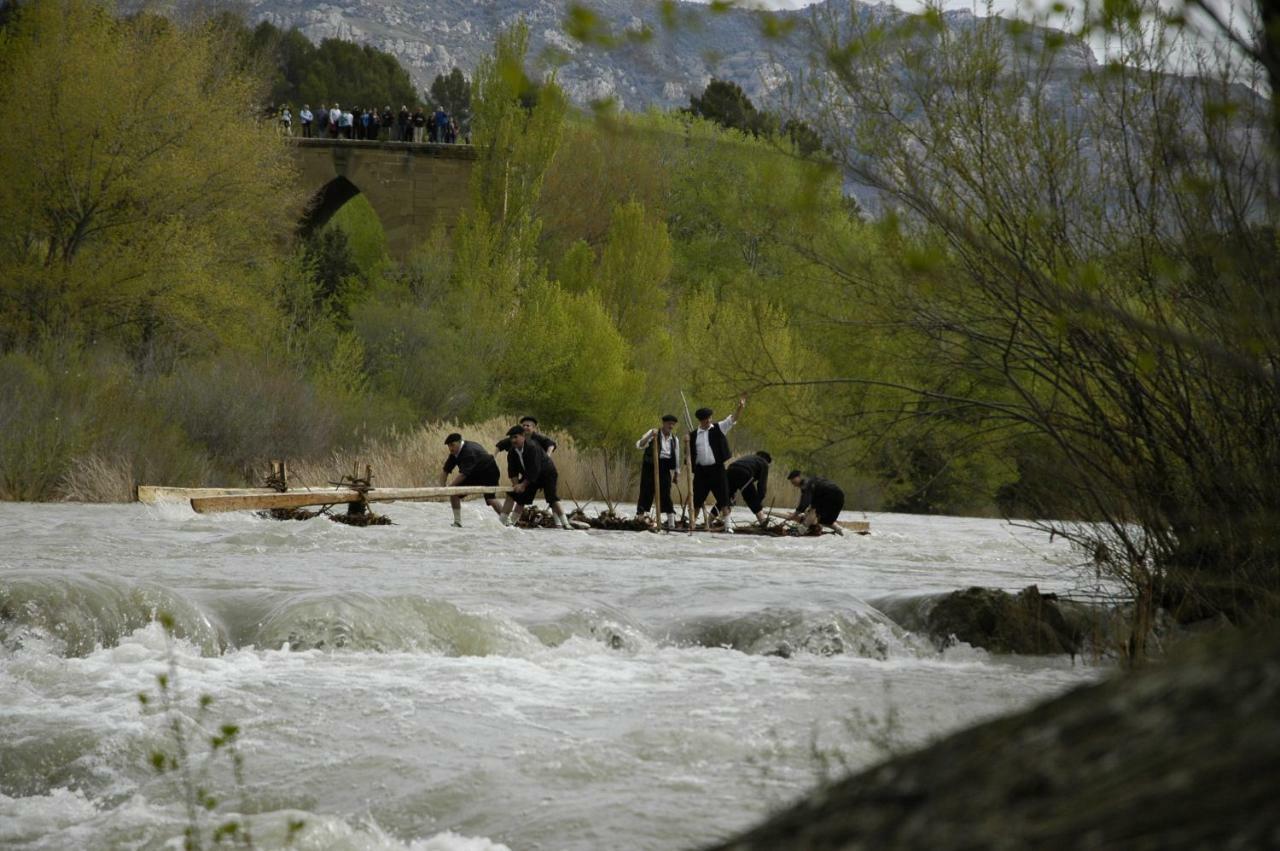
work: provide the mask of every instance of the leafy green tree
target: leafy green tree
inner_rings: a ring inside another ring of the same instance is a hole
[[[421,101],[408,72],[395,56],[372,47],[341,39],[326,39],[317,46],[295,28],[284,32],[266,20],[251,29],[234,13],[226,13],[215,18],[232,36],[246,54],[255,72],[269,80],[264,98],[268,105],[310,103],[313,107],[337,102],[345,107],[362,106],[414,106]]]
[[[456,66],[448,75],[437,75],[430,86],[430,96],[434,106],[443,106],[448,115],[457,120],[461,132],[465,134],[471,132],[471,83]]]
[[[271,300],[259,270],[288,230],[297,201],[288,152],[271,131],[252,120],[258,84],[218,50],[207,28],[184,31],[165,19],[145,16],[121,20],[110,6],[86,0],[32,0],[0,36],[0,110],[22,117],[23,132],[0,136],[0,294],[0,348],[7,349],[51,337],[118,341],[140,357],[158,347],[179,350],[206,348],[223,340],[244,339],[264,323],[255,318]]]
[[[600,261],[599,277],[601,297],[619,331],[634,345],[648,342],[647,348],[657,349],[649,354],[661,357],[669,356],[662,343],[666,336],[668,293],[667,285],[672,267],[672,247],[665,223],[651,219],[639,202],[632,201],[615,207],[607,240]]]
[[[535,407],[549,420],[562,424],[587,445],[612,446],[625,438],[644,417],[641,396],[643,376],[628,367],[630,360],[627,343],[612,323],[595,293],[569,294],[552,282],[541,282],[526,289],[514,306],[509,331],[513,341],[501,362],[502,396],[508,410]]]
[[[474,83],[474,113],[475,143],[479,149],[479,160],[473,176],[473,193],[477,208],[499,227],[522,264],[532,263],[538,232],[534,210],[547,170],[559,146],[567,103],[553,79],[538,87],[524,69],[529,37],[527,25],[522,22],[498,35],[493,56],[482,61],[477,68]],[[531,105],[530,95],[537,90],[536,104]]]
[[[918,376],[896,382],[858,370],[833,379],[864,385],[896,383],[910,398],[931,402],[929,414],[968,424],[966,439],[994,445],[1041,447],[1052,460],[1053,488],[1085,523],[1046,523],[1083,546],[1100,569],[1125,583],[1139,602],[1135,640],[1140,645],[1152,607],[1164,605],[1187,620],[1220,612],[1239,619],[1280,606],[1280,480],[1270,473],[1280,462],[1280,440],[1270,424],[1280,418],[1276,357],[1280,344],[1274,282],[1277,278],[1275,149],[1257,147],[1270,121],[1270,105],[1253,94],[1262,70],[1224,55],[1203,54],[1195,76],[1169,74],[1175,33],[1151,24],[1155,7],[1125,6],[1129,11],[1107,22],[1115,58],[1102,68],[1073,72],[1073,96],[1051,83],[1067,64],[1070,42],[995,18],[956,22],[936,10],[888,24],[860,15],[817,31],[834,88],[815,79],[805,98],[826,108],[816,120],[849,171],[899,210],[899,288],[862,286],[856,264],[832,263],[847,270],[847,301],[879,306]]]
[[[758,110],[737,83],[713,78],[705,88],[701,96],[690,95],[689,113],[713,121],[727,128],[754,136],[769,135],[776,131],[776,120],[766,112]]]

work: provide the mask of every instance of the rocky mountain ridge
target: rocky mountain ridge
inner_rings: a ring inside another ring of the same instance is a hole
[[[447,74],[455,65],[470,76],[478,61],[490,52],[497,32],[523,18],[530,28],[530,55],[540,68],[558,67],[558,80],[572,101],[581,106],[610,98],[623,110],[687,106],[691,94],[700,94],[712,77],[736,81],[758,105],[774,103],[786,79],[808,67],[811,40],[805,37],[811,15],[848,14],[847,0],[826,0],[807,9],[772,13],[775,21],[795,24],[785,35],[765,37],[761,13],[737,8],[712,15],[704,4],[677,3],[677,26],[665,23],[662,4],[653,0],[590,0],[589,5],[600,21],[624,43],[611,49],[582,44],[566,34],[565,22],[568,6],[565,0],[247,0],[246,14],[255,22],[266,20],[281,28],[296,27],[316,44],[326,38],[341,38],[372,46],[397,56],[420,86],[426,89],[437,74]],[[1093,56],[1082,42],[1069,50],[1068,66],[1091,65]],[[862,6],[863,14],[888,17],[902,14],[888,3]],[[626,33],[652,32],[646,41],[627,41]],[[968,11],[947,14],[973,17]]]

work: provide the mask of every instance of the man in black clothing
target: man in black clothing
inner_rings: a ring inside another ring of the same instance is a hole
[[[641,471],[640,492],[637,507],[637,518],[646,515],[653,503],[655,490],[653,456],[655,438],[659,448],[659,506],[662,513],[666,515],[665,524],[668,529],[674,526],[674,507],[671,495],[672,484],[677,480],[680,463],[679,441],[673,432],[678,418],[670,413],[662,417],[661,429],[650,429],[636,443],[637,449],[645,449]]]
[[[538,420],[529,414],[518,421],[527,438],[535,442],[549,455],[553,454],[558,445],[555,440],[537,431]],[[512,440],[510,436],[506,436],[496,444],[497,451],[506,451],[510,449]]]
[[[527,438],[538,445],[548,456],[553,455],[558,443],[551,438],[537,431],[538,421],[533,415],[526,415],[519,420],[520,426]],[[507,436],[500,440],[496,445],[496,451],[509,452],[512,446],[512,439],[510,431]],[[511,514],[514,504],[513,498],[509,495],[504,502],[502,514]]]
[[[445,438],[449,454],[445,462],[440,479],[442,485],[460,486],[475,485],[497,485],[500,480],[500,471],[493,456],[484,450],[480,444],[472,441],[464,441],[460,434],[452,433]],[[450,500],[453,516],[453,526],[461,528],[461,496],[451,496]],[[486,502],[498,515],[502,515],[501,504],[496,497],[496,493],[487,493],[483,495]],[[451,482],[447,478],[454,469],[458,471]]]
[[[715,495],[715,505],[723,522],[725,532],[733,533],[733,526],[729,516],[731,509],[725,465],[731,455],[726,434],[735,424],[745,405],[746,399],[745,395],[740,398],[733,414],[718,423],[712,421],[712,408],[700,408],[695,414],[700,426],[689,433],[690,457],[693,468],[693,517],[691,521],[694,525],[708,494]],[[710,529],[710,514],[706,519],[707,528]]]
[[[844,534],[836,522],[844,505],[845,494],[834,482],[817,476],[805,476],[798,470],[793,470],[788,475],[789,482],[801,491],[801,498],[793,517],[795,521],[813,529],[820,524],[829,527],[837,534]]]
[[[761,524],[765,523],[764,500],[766,496],[771,456],[767,451],[761,450],[752,455],[744,456],[733,461],[727,468],[727,478],[731,504],[737,503],[734,497],[740,493],[743,500]]]
[[[538,490],[542,490],[545,498],[563,529],[572,528],[562,509],[556,489],[559,474],[549,454],[519,426],[513,426],[508,432],[511,443],[507,453],[508,474],[513,483],[513,496],[514,508],[509,517],[503,514],[503,522],[509,525],[517,523],[524,508],[533,502]]]

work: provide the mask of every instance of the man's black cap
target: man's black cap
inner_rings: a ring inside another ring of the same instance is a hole
[[[451,433],[446,437],[445,444],[447,445],[455,442],[459,442],[462,440],[462,436],[458,433]]]
[[[666,414],[661,418],[663,422],[678,422],[678,418],[672,414]]]
[[[530,415],[526,415],[521,418],[519,422],[523,424],[525,422],[532,422],[535,426],[538,425],[538,421],[536,417]]]
[[[517,425],[512,427],[506,432],[507,436],[512,437],[518,435],[522,435],[525,433],[522,426]]]
[[[800,470],[793,470],[787,474],[787,480],[793,479],[797,477],[803,476]]]
[[[711,408],[704,407],[698,409],[695,413],[695,419],[701,420],[710,417],[713,412]]]
[[[767,451],[763,450],[756,451],[756,455],[766,461],[766,463],[772,463],[772,456]]]

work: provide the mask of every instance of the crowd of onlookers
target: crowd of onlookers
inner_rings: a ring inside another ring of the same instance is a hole
[[[285,105],[275,112],[279,132],[284,135],[295,135],[305,138],[447,143],[470,143],[469,133],[461,130],[456,119],[447,114],[442,106],[430,113],[420,107],[412,111],[404,105],[395,113],[389,105],[380,110],[374,107],[346,110],[336,103],[327,107],[323,105],[313,110],[305,103],[295,116],[289,106]]]

